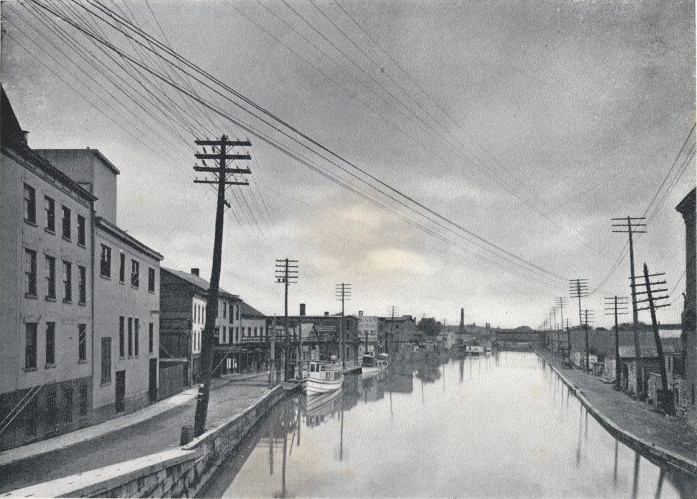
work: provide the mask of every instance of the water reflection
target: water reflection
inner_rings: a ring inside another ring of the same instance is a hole
[[[690,497],[696,481],[661,469],[611,437],[588,413],[550,369],[530,353],[503,352],[494,355],[491,362],[486,357],[460,359],[449,362],[433,357],[424,362],[391,366],[383,377],[363,380],[358,376],[347,376],[342,390],[313,397],[295,396],[275,408],[253,433],[240,454],[229,461],[202,495],[215,497],[228,496],[498,496],[618,496]],[[464,371],[471,372],[471,379],[465,379]],[[458,378],[458,384],[445,382]],[[415,391],[414,379],[420,382]]]

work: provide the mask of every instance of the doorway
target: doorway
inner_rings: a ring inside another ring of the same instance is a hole
[[[124,412],[125,408],[125,395],[126,375],[126,371],[125,370],[116,372],[115,395],[115,412],[117,413]]]
[[[155,402],[157,399],[157,379],[158,363],[158,359],[154,358],[149,360],[149,398],[150,402]]]

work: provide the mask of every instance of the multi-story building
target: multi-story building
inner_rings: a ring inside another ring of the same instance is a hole
[[[365,316],[360,311],[357,320],[357,338],[359,342],[358,351],[358,357],[361,358],[366,354],[374,354],[381,353],[382,345],[378,343],[378,317],[374,316]]]
[[[417,329],[415,318],[409,315],[405,315],[398,317],[383,317],[379,318],[379,331],[384,340],[386,347],[385,351],[389,354],[393,354],[406,351],[413,351],[416,347],[418,343],[417,339],[419,331]]]
[[[266,316],[245,302],[240,300],[233,304],[230,320],[230,331],[226,338],[220,337],[215,349],[214,364],[216,374],[223,374],[233,372],[255,372],[267,368],[270,344],[266,321]]]
[[[93,231],[92,212],[96,196],[29,147],[3,88],[1,97],[0,214],[0,278],[3,288],[0,298],[0,415],[4,425],[0,433],[0,448],[11,448],[71,430],[89,424],[93,395],[93,353],[95,348],[92,323],[93,315],[92,255]]]
[[[684,302],[684,310],[682,314],[682,339],[684,351],[685,373],[688,394],[687,419],[690,425],[697,428],[697,407],[696,403],[697,393],[697,278],[696,260],[697,256],[696,231],[696,217],[695,188],[677,205],[676,210],[683,216],[686,230],[686,265],[685,278],[686,286]]]
[[[200,378],[201,368],[201,349],[207,311],[207,301],[209,282],[199,276],[199,268],[192,268],[190,273],[169,269],[162,267],[161,271],[160,302],[160,346],[163,359],[167,358],[171,361],[180,361],[185,363],[185,379],[188,384],[197,383]],[[239,301],[238,297],[220,288],[216,321],[216,343],[223,341],[225,345],[231,341],[231,316],[234,305]],[[217,367],[214,362],[214,372]]]
[[[162,255],[151,249],[117,226],[117,177],[120,171],[96,149],[45,149],[37,151],[98,198],[94,204],[93,290],[94,294],[94,369],[92,393],[93,407],[92,422],[98,422],[122,413],[136,410],[157,399],[159,343],[159,270]]]

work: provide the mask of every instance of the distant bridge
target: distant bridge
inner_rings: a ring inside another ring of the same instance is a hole
[[[530,350],[536,347],[543,347],[545,340],[545,334],[542,332],[531,330],[497,330],[495,333],[495,341],[498,348],[506,350]]]

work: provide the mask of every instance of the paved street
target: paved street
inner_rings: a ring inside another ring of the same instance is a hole
[[[687,457],[692,460],[697,460],[697,433],[683,420],[669,416],[664,416],[652,410],[653,406],[637,401],[626,394],[615,390],[612,384],[606,384],[601,382],[599,377],[587,374],[576,368],[571,370],[561,368],[561,362],[549,353],[540,351],[545,358],[562,372],[567,379],[577,387],[595,407],[606,415],[622,428],[633,433],[640,438],[654,443],[666,449]]]
[[[0,474],[3,478],[0,484],[0,493],[94,469],[173,448],[179,445],[180,432],[183,425],[193,424],[196,398],[150,419],[91,440],[0,468]],[[242,411],[267,390],[267,374],[263,373],[258,376],[241,380],[216,380],[210,399],[208,422],[210,428],[219,422]]]

